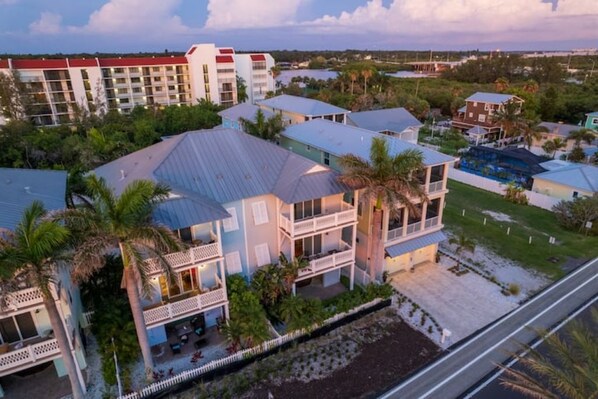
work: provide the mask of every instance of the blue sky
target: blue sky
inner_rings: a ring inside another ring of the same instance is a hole
[[[465,49],[567,49],[575,47],[598,47],[598,0],[84,0],[0,0],[0,53],[113,52],[160,51],[165,49],[183,51],[193,43],[213,42],[222,46],[233,46],[239,50],[264,49],[427,49],[442,50]]]

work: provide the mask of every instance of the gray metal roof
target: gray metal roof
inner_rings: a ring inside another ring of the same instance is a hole
[[[462,113],[466,112],[466,108],[468,107],[464,106],[458,109],[459,114],[460,113]]]
[[[358,127],[378,132],[387,131],[399,133],[411,127],[420,127],[424,125],[404,108],[391,108],[389,109],[385,109],[350,113],[348,117],[352,124]]]
[[[502,104],[511,100],[516,99],[520,100],[519,98],[513,95],[507,94],[494,93],[482,92],[477,92],[472,95],[466,99],[466,101],[487,103],[498,104]]]
[[[559,123],[549,122],[541,122],[538,126],[548,129],[549,133],[556,134],[560,136],[566,137],[573,131],[580,130],[582,127],[575,125]]]
[[[260,108],[256,105],[249,103],[241,103],[234,106],[228,108],[222,111],[218,112],[218,115],[224,118],[231,120],[237,121],[242,118],[250,121],[255,122],[256,114]],[[275,115],[271,111],[262,109],[264,115],[267,119]]]
[[[484,135],[488,133],[488,131],[482,127],[478,125],[476,125],[468,130],[467,129],[467,133],[471,135]]]
[[[289,95],[281,95],[258,102],[258,105],[262,108],[266,107],[275,110],[281,110],[308,116],[320,116],[333,114],[348,113],[350,111],[321,101],[307,98]]]
[[[198,224],[227,218],[231,216],[217,203],[205,198],[200,201],[192,198],[180,197],[182,198],[172,198],[159,204],[156,208],[153,215],[153,219],[173,229],[178,229],[187,227]]]
[[[193,206],[200,204],[205,207],[202,214],[195,210],[195,216],[200,220],[220,220],[225,212],[220,204],[271,193],[287,203],[291,203],[351,191],[348,187],[336,182],[337,173],[327,168],[268,142],[236,130],[223,128],[185,133],[128,155],[96,169],[94,173],[105,178],[118,194],[132,181],[138,179],[148,179],[169,185],[174,195],[193,200]],[[163,213],[179,211],[192,205],[189,201],[163,208]],[[159,214],[165,221],[172,220],[171,216]]]
[[[354,154],[368,160],[372,138],[377,137],[383,138],[388,141],[390,155],[395,155],[408,149],[416,149],[422,152],[425,165],[434,165],[454,161],[453,157],[432,150],[400,139],[392,136],[385,135],[372,131],[321,119],[317,119],[303,123],[288,126],[281,135],[337,156],[348,154]]]
[[[62,209],[66,208],[65,197],[66,193],[67,171],[62,171],[0,168],[0,228],[14,230],[20,221],[24,210],[36,200],[41,201],[46,209],[50,211]]]
[[[436,244],[447,239],[446,235],[442,231],[438,231],[422,236],[397,244],[385,248],[385,250],[389,256],[393,257],[393,258],[416,250],[431,245]]]
[[[567,186],[595,193],[598,193],[598,167],[581,164],[575,164],[569,166],[537,174],[532,177],[535,179],[541,179],[550,181]]]

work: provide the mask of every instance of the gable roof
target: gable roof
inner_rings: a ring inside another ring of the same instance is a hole
[[[582,190],[594,193],[598,193],[598,167],[588,165],[576,164],[538,174],[533,176],[534,179],[540,179],[550,181]]]
[[[196,215],[183,220],[190,225],[210,220],[220,220],[228,216],[221,204],[272,193],[285,202],[290,203],[351,191],[348,187],[337,182],[338,173],[268,142],[236,130],[220,128],[184,133],[131,154],[97,168],[94,173],[105,178],[118,195],[132,181],[138,179],[148,179],[169,185],[171,189],[175,202],[159,208],[154,217],[173,221],[171,225],[183,223],[177,213],[184,211]]]
[[[468,130],[467,129],[467,133],[473,135],[483,135],[488,134],[488,131],[482,127],[478,125],[476,125]]]
[[[389,108],[391,109],[386,109],[358,112],[353,112],[348,115],[349,120],[356,126],[362,128],[378,132],[387,131],[399,133],[411,127],[420,127],[424,125],[404,108]]]
[[[551,122],[541,122],[538,126],[548,129],[549,133],[554,134],[561,136],[566,137],[573,131],[581,129],[581,127],[576,125],[567,124]]]
[[[260,108],[256,105],[249,103],[241,103],[234,106],[228,108],[217,113],[222,117],[230,120],[237,121],[241,119],[241,118],[255,122],[256,114]],[[275,114],[268,110],[262,110],[262,111],[267,120]]]
[[[481,92],[477,92],[472,95],[466,99],[466,101],[475,102],[487,103],[498,104],[502,104],[511,100],[516,99],[522,101],[520,98],[513,95],[507,94],[495,93]]]
[[[320,116],[333,114],[346,113],[351,112],[347,110],[321,101],[307,98],[289,95],[281,95],[258,102],[258,105],[276,110],[281,110],[308,116]]]
[[[584,114],[587,116],[598,116],[598,111],[594,112]]]
[[[288,126],[281,135],[299,142],[304,143],[337,156],[348,154],[354,154],[368,160],[372,139],[376,137],[384,138],[388,142],[390,155],[394,155],[408,149],[417,149],[423,153],[425,165],[432,165],[455,161],[452,157],[400,139],[364,129],[322,119],[318,119],[302,123]]]
[[[66,207],[65,198],[66,192],[67,172],[63,171],[43,170],[0,168],[0,229],[4,228],[12,230],[17,226],[21,219],[23,213],[28,206],[36,200],[41,201],[44,205],[45,209],[50,211],[63,209]]]

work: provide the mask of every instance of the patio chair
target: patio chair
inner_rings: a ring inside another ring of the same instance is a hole
[[[204,336],[206,331],[205,326],[205,319],[202,317],[196,317],[191,320],[191,325],[194,332],[198,337],[200,337]]]
[[[173,354],[180,354],[181,352],[181,344],[179,343],[172,343],[174,344],[170,344],[171,349]]]
[[[183,344],[184,346],[187,342],[188,343],[189,338],[188,335],[182,335],[180,338],[182,346]]]

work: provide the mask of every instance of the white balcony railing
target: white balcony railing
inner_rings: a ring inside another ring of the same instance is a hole
[[[322,272],[334,270],[341,267],[347,266],[348,263],[353,262],[355,258],[354,253],[354,249],[349,247],[348,243],[341,242],[344,249],[337,252],[314,259],[309,262],[309,266],[299,270],[298,275],[299,279],[305,278],[321,274]]]
[[[300,220],[292,222],[284,215],[280,215],[280,227],[292,236],[297,236],[312,233],[326,229],[340,226],[351,223],[356,222],[357,216],[355,208],[348,204],[344,204],[343,209],[338,212],[317,216],[307,219]]]
[[[165,259],[174,270],[175,269],[182,267],[204,262],[222,256],[218,242],[200,245],[187,250],[169,254],[164,256]],[[159,260],[155,258],[144,260],[148,265],[150,274],[160,274],[163,270],[160,265]]]
[[[224,304],[226,300],[226,295],[225,288],[222,287],[215,290],[203,293],[178,301],[172,302],[150,309],[144,311],[144,318],[146,326],[151,326],[161,324],[189,315],[205,310],[213,305],[221,303]]]
[[[439,217],[437,216],[426,220],[425,223],[425,229],[426,229],[430,228],[439,224]]]
[[[422,223],[420,223],[422,221],[407,225],[407,229],[406,233],[407,235],[412,234],[416,232],[420,231]]]
[[[50,339],[38,343],[26,346],[20,349],[10,351],[0,355],[0,375],[7,371],[18,368],[21,369],[23,365],[31,364],[43,360],[47,360],[55,356],[60,355],[60,349],[56,339]]]
[[[390,241],[399,238],[403,236],[403,228],[401,227],[394,229],[388,231],[387,237],[387,241]]]
[[[441,181],[431,182],[429,183],[429,187],[428,192],[431,193],[433,193],[444,190],[443,189],[443,180],[439,180]]]
[[[6,310],[15,310],[31,306],[38,305],[43,303],[43,296],[41,292],[38,288],[26,288],[9,294],[4,298]]]
[[[424,226],[424,230],[421,230],[422,222],[412,223],[414,224],[407,225],[406,233],[407,234],[403,235],[403,228],[401,227],[394,229],[388,231],[387,236],[387,241],[391,241],[403,237],[407,237],[419,234],[426,231],[427,229],[431,229],[440,224],[440,218],[437,216],[432,218],[425,220]]]

